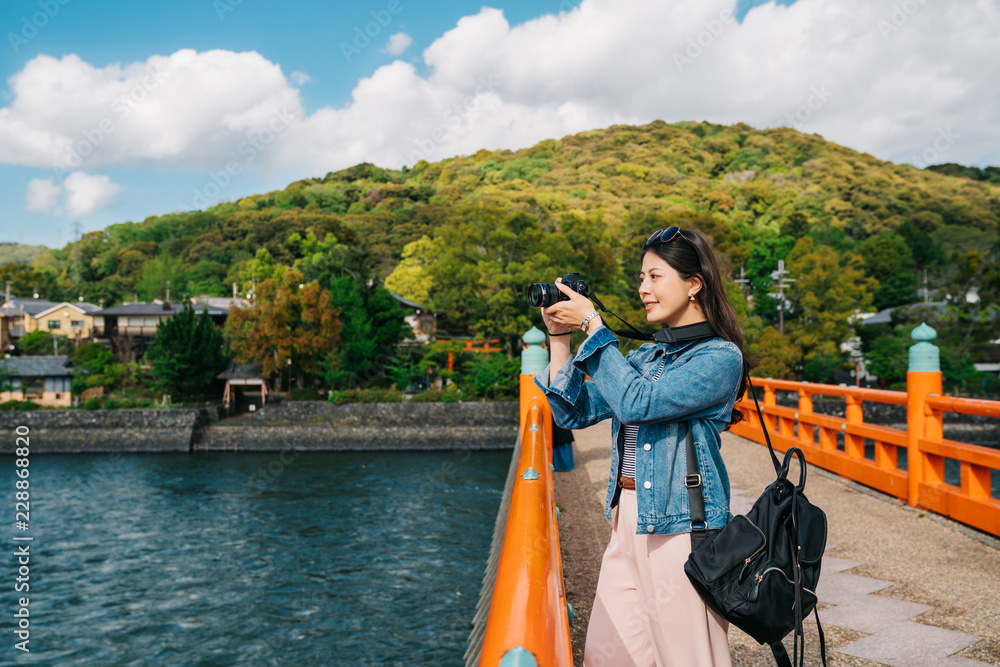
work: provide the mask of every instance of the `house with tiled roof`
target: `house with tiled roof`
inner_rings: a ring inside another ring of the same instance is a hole
[[[0,317],[6,321],[4,328],[7,332],[7,341],[8,345],[15,342],[26,333],[33,330],[29,322],[34,315],[49,309],[58,304],[41,298],[31,298],[13,297],[0,305]]]
[[[68,356],[39,356],[13,357],[0,360],[0,368],[7,377],[8,390],[0,393],[0,402],[15,400],[30,400],[41,405],[63,407],[70,406],[72,402],[70,387],[72,376],[71,365]]]
[[[94,314],[100,310],[99,306],[86,302],[81,299],[75,302],[55,302],[36,297],[30,298],[14,297],[0,305],[0,318],[3,322],[0,326],[0,346],[7,351],[25,334],[40,330],[64,336],[73,340],[83,340],[93,337]]]
[[[207,313],[217,326],[222,326],[228,314],[228,308],[223,309],[206,304],[187,304],[155,300],[151,303],[128,303],[103,309],[94,313],[94,334],[96,338],[107,340],[114,352],[126,352],[132,360],[141,358],[152,340],[159,325],[167,319],[183,311],[185,305],[190,305],[196,314]]]
[[[93,337],[94,323],[94,314],[102,309],[98,306],[81,300],[77,302],[62,302],[36,313],[27,319],[25,333],[38,330],[64,336],[72,340],[85,340]]]

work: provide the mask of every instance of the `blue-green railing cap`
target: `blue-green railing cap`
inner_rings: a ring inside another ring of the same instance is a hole
[[[499,663],[500,667],[537,667],[537,662],[533,654],[526,649],[520,646],[516,646],[506,652]]]
[[[549,363],[549,352],[540,346],[546,341],[546,334],[534,326],[522,336],[522,340],[528,347],[521,352],[521,374],[533,375],[541,373]]]
[[[528,467],[522,475],[522,479],[527,480],[535,480],[539,479],[539,472],[532,467]]]
[[[924,322],[911,332],[911,337],[916,343],[909,348],[909,358],[908,371],[940,372],[940,355],[938,347],[930,343],[938,337],[936,331]]]

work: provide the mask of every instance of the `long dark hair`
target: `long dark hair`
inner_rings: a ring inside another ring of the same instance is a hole
[[[665,243],[657,240],[643,247],[643,256],[648,252],[653,252],[678,272],[684,281],[695,276],[701,280],[702,287],[695,296],[695,300],[701,307],[708,321],[718,335],[736,345],[742,355],[745,368],[749,369],[755,365],[745,350],[744,338],[735,309],[728,301],[716,258],[709,244],[695,231],[681,229],[677,236]],[[730,425],[744,420],[743,412],[733,407]],[[741,374],[738,399],[746,393],[747,383],[745,374]]]

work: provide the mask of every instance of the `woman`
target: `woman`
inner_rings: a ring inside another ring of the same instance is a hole
[[[556,281],[568,300],[540,309],[550,336],[551,364],[535,378],[546,395],[556,423],[565,428],[584,428],[611,417],[614,444],[604,513],[614,528],[604,556],[586,640],[585,667],[729,666],[728,625],[705,605],[682,570],[691,548],[691,518],[685,478],[687,471],[685,440],[689,428],[696,446],[708,530],[720,529],[731,519],[729,478],[720,453],[720,433],[742,417],[733,407],[745,388],[743,338],[734,310],[727,300],[715,257],[706,242],[694,232],[671,227],[654,233],[644,244],[638,291],[650,322],[667,324],[671,329],[708,321],[717,336],[671,343],[646,343],[625,358],[618,350],[618,340],[603,323],[590,300]],[[575,328],[582,328],[589,336],[572,356],[567,335]]]

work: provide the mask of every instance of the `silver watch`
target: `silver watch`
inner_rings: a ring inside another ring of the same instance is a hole
[[[595,311],[585,318],[581,324],[580,329],[586,333],[588,326],[593,319],[599,315],[598,311]]]

